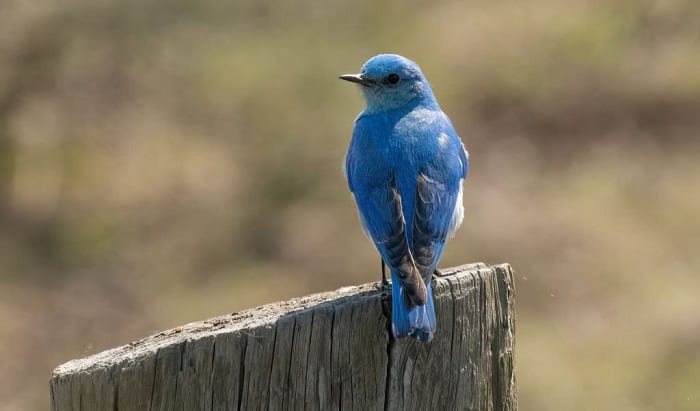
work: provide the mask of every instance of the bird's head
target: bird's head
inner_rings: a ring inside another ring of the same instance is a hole
[[[370,59],[363,65],[359,74],[349,74],[340,76],[341,79],[359,84],[365,98],[367,106],[367,112],[371,113],[389,111],[420,101],[430,104],[436,104],[430,86],[416,63],[404,57],[393,54],[380,54]]]

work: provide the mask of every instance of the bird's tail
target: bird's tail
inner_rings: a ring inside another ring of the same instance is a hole
[[[402,338],[410,336],[424,342],[430,341],[432,339],[436,329],[436,317],[430,283],[427,286],[427,297],[425,305],[415,306],[409,309],[405,306],[404,290],[396,277],[392,272],[392,330],[395,338]]]

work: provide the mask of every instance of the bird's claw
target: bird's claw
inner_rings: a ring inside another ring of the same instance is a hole
[[[437,268],[436,267],[433,273],[433,276],[439,278],[443,278],[448,276],[449,275],[445,274]]]

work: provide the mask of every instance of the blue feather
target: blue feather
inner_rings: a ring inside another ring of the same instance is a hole
[[[422,341],[428,341],[432,339],[436,329],[436,317],[431,289],[431,285],[428,283],[427,292],[427,301],[425,305],[417,306],[409,309],[403,302],[405,297],[403,287],[397,286],[392,286],[392,330],[395,338],[402,338],[412,336]],[[399,281],[392,272],[392,285],[398,285]]]
[[[442,112],[426,80],[417,64],[398,55],[379,55],[369,60],[357,75],[345,75],[340,78],[360,84],[368,107],[357,118],[345,162],[345,170],[349,186],[354,195],[364,228],[392,273],[392,315],[393,335],[398,338],[410,336],[428,342],[436,332],[436,321],[431,289],[431,280],[447,241],[462,222],[462,182],[468,173],[468,156],[448,117]]]

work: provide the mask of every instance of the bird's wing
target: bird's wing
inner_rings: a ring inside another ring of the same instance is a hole
[[[392,179],[385,184],[367,186],[357,185],[354,192],[363,224],[367,232],[372,239],[387,265],[395,272],[405,290],[408,299],[407,304],[409,308],[415,305],[424,305],[426,300],[426,289],[409,248],[406,235],[406,225],[402,211],[401,197]]]
[[[462,181],[468,171],[467,154],[455,134],[455,144],[436,157],[434,161],[423,166],[419,172],[416,184],[416,200],[412,231],[413,243],[413,257],[424,281],[428,283],[441,256],[446,241],[456,230],[460,224],[463,216],[462,195]]]
[[[405,221],[402,210],[401,197],[391,172],[377,160],[372,158],[371,150],[366,150],[357,134],[363,131],[357,126],[346,160],[345,167],[349,185],[355,197],[362,224],[365,231],[375,244],[383,259],[398,278],[405,291],[407,308],[419,305],[424,305],[427,297],[426,288],[416,267],[408,244]]]

